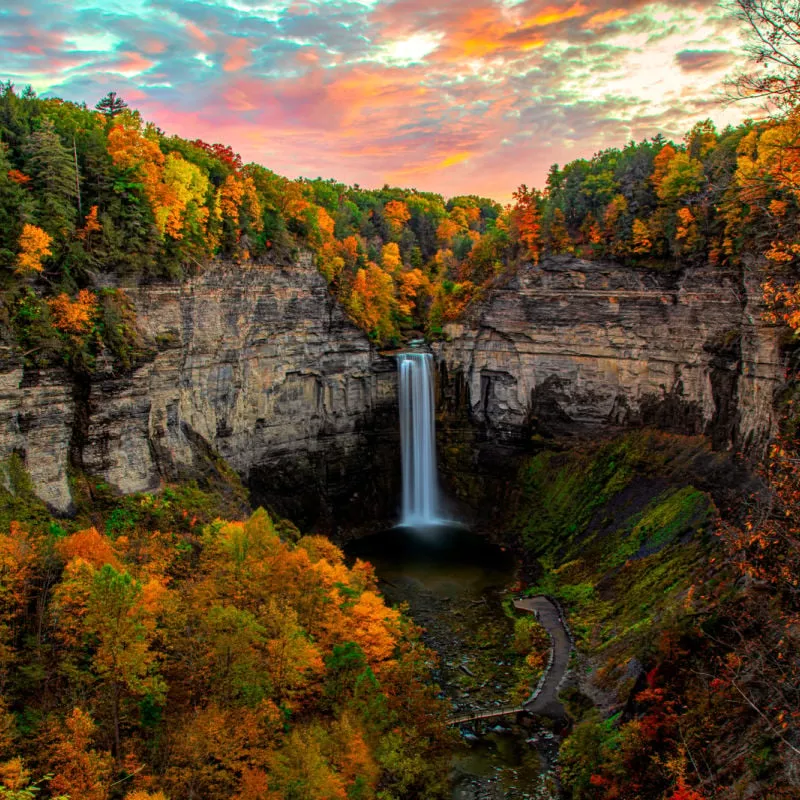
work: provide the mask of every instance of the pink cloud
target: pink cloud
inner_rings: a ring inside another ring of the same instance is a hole
[[[243,69],[252,63],[252,58],[250,50],[250,42],[246,39],[240,38],[238,39],[232,39],[228,44],[225,50],[225,59],[223,63],[223,69],[227,72],[235,72]]]
[[[143,72],[151,68],[155,63],[136,52],[130,51],[122,51],[122,58],[112,63],[109,67],[115,71],[122,72],[132,72],[136,73]]]

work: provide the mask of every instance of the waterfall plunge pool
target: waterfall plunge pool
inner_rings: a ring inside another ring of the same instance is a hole
[[[514,622],[502,604],[515,579],[515,561],[507,552],[462,525],[443,519],[436,464],[434,381],[433,357],[427,352],[397,353],[402,473],[401,521],[398,527],[351,542],[346,548],[347,556],[371,562],[375,568],[383,595],[394,605],[405,603],[413,620],[424,629],[424,642],[439,655],[440,663],[432,676],[457,717],[517,705],[532,688],[523,680],[520,686],[519,655],[513,652]],[[546,737],[532,736],[506,717],[489,723],[471,723],[460,726],[464,744],[452,763],[453,800],[476,800],[548,797],[543,788],[547,765],[552,763],[555,744]]]
[[[350,542],[346,547],[347,558],[367,560],[375,567],[381,591],[391,604],[407,603],[409,616],[424,629],[423,640],[441,659],[433,678],[451,704],[453,716],[509,705],[517,684],[515,665],[509,655],[514,633],[513,621],[504,611],[503,600],[515,582],[516,564],[514,558],[494,543],[462,526],[437,525],[417,527],[401,526]],[[508,720],[499,719],[479,727],[464,726],[464,744],[454,756],[452,778],[453,800],[514,799],[549,796],[541,791],[545,770],[554,757],[556,746],[545,731],[523,730]]]

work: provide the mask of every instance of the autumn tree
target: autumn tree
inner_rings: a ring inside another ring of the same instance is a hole
[[[659,193],[664,179],[667,174],[671,163],[677,153],[675,149],[671,144],[667,143],[660,150],[654,159],[653,166],[653,171],[650,179],[657,193]]]
[[[98,310],[97,296],[87,289],[82,289],[73,301],[65,292],[48,301],[48,302],[55,327],[62,332],[78,339],[88,332],[91,328]]]
[[[381,265],[388,273],[393,274],[399,270],[402,265],[402,261],[398,245],[394,242],[389,242],[381,249]]]
[[[546,247],[549,253],[556,255],[568,252],[572,245],[571,238],[567,229],[564,213],[560,208],[555,208],[547,228],[546,240]]]
[[[736,15],[749,38],[746,49],[757,70],[739,72],[728,84],[733,97],[740,99],[762,99],[781,110],[787,110],[797,105],[800,100],[800,4],[795,0],[735,0],[732,4]]]
[[[384,207],[383,212],[384,216],[389,224],[393,235],[398,236],[411,217],[408,207],[405,202],[398,200],[390,200]]]
[[[651,234],[646,223],[639,219],[633,221],[633,244],[632,249],[635,254],[640,255],[646,255],[650,253],[652,248]]]
[[[686,199],[698,193],[706,180],[702,164],[699,159],[691,157],[687,152],[678,152],[670,160],[663,175],[658,181],[656,190],[659,198],[668,203]]]
[[[539,206],[541,199],[540,193],[536,189],[529,190],[523,183],[513,194],[515,205],[513,211],[513,219],[518,241],[522,244],[527,257],[531,259],[534,264],[538,264],[541,251],[541,244],[540,231],[541,231]]]
[[[395,327],[391,315],[395,303],[394,296],[394,284],[391,276],[374,263],[370,263],[365,269],[359,269],[353,283],[348,304],[348,310],[357,323],[372,333],[381,341],[385,341],[395,333]]]
[[[77,644],[85,636],[96,642],[92,659],[92,668],[101,692],[100,696],[108,716],[116,759],[122,759],[122,733],[123,717],[129,710],[126,704],[128,700],[148,695],[157,703],[161,701],[165,687],[156,669],[156,657],[150,646],[154,631],[155,617],[159,610],[153,599],[160,595],[132,577],[127,571],[120,571],[108,563],[96,569],[80,558],[75,558],[68,566],[66,576],[57,593],[57,610],[69,620],[69,626],[64,625],[64,641],[69,645]],[[73,657],[68,649],[68,664]]]
[[[16,262],[16,271],[22,275],[26,275],[43,271],[42,259],[52,255],[50,247],[53,238],[42,229],[26,222],[23,227],[19,242],[19,250]]]
[[[14,645],[19,636],[21,623],[28,603],[37,557],[37,544],[35,538],[20,524],[12,523],[7,534],[0,534],[0,698],[5,693],[12,668],[17,660],[17,653]],[[3,722],[7,724],[6,715],[2,715]],[[5,713],[4,702],[0,706]]]
[[[771,446],[763,471],[768,489],[759,497],[755,497],[749,517],[741,525],[721,521],[718,531],[725,545],[729,559],[753,584],[730,610],[718,639],[729,646],[719,654],[713,688],[739,706],[743,719],[750,717],[757,728],[776,740],[788,765],[795,770],[800,764],[800,522],[800,466],[796,457],[800,442],[783,437]]]
[[[51,782],[52,789],[70,796],[83,798],[87,800],[107,800],[113,771],[113,760],[110,753],[99,751],[92,747],[92,741],[96,731],[96,726],[90,715],[76,706],[63,723],[63,728],[58,730],[49,755],[49,761],[55,773]]]

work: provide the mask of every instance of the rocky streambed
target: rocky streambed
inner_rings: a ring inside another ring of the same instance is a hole
[[[532,693],[521,665],[523,660],[513,647],[515,614],[523,614],[513,608],[511,589],[515,582],[515,562],[511,556],[482,538],[462,528],[439,527],[422,531],[396,529],[352,543],[347,549],[350,554],[370,561],[375,566],[384,594],[392,604],[406,603],[411,616],[424,630],[424,640],[440,657],[434,676],[444,698],[450,701],[453,718],[521,705]],[[453,800],[524,800],[557,797],[553,768],[557,757],[559,738],[552,723],[545,718],[522,714],[460,724],[461,744],[452,761]]]

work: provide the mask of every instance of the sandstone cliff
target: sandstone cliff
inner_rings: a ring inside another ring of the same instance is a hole
[[[783,378],[776,331],[761,320],[760,291],[756,279],[742,279],[741,274],[706,268],[666,274],[559,256],[523,270],[504,287],[492,290],[485,300],[475,305],[466,319],[445,329],[448,341],[437,347],[445,397],[450,407],[463,403],[472,422],[483,427],[486,437],[499,442],[526,442],[532,434],[573,434],[613,426],[652,424],[682,433],[707,433],[719,449],[758,450],[773,430],[773,397]]]
[[[219,453],[252,486],[255,502],[269,502],[306,525],[323,520],[346,506],[378,502],[393,484],[397,463],[394,365],[378,357],[366,337],[348,321],[308,257],[291,267],[217,264],[180,286],[161,285],[126,290],[136,307],[137,323],[154,355],[127,375],[100,371],[89,383],[73,385],[63,371],[32,373],[12,364],[0,376],[0,456],[15,450],[22,455],[41,497],[57,510],[67,513],[71,504],[67,475],[69,460],[124,492],[156,489],[161,480],[196,475],[213,452]]]
[[[22,456],[39,494],[54,510],[69,512],[71,501],[67,471],[70,463],[126,492],[155,489],[162,481],[201,474],[216,454],[223,456],[251,487],[254,503],[267,503],[305,526],[334,527],[395,514],[398,497],[399,456],[394,361],[378,355],[366,337],[348,321],[307,256],[291,267],[217,264],[179,286],[161,285],[128,290],[151,355],[135,369],[121,375],[102,365],[91,381],[75,381],[65,370],[26,370],[12,357],[0,362],[0,460],[15,451]],[[573,434],[646,423],[686,433],[707,433],[718,448],[758,450],[773,429],[773,397],[782,375],[776,332],[761,321],[758,286],[733,273],[702,269],[667,275],[559,256],[527,270],[474,306],[464,321],[447,327],[448,340],[435,346],[440,372],[440,455],[444,476],[461,497],[484,494],[467,485],[475,473],[500,472],[511,463],[494,445],[519,446],[535,435]],[[475,456],[481,441],[494,444],[489,462]]]

